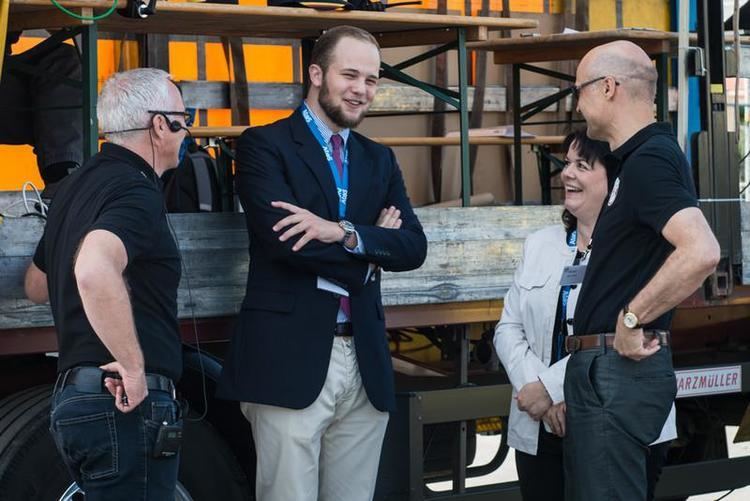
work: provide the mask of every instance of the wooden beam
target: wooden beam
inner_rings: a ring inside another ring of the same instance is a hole
[[[495,64],[524,63],[580,59],[587,52],[593,48],[602,44],[618,40],[628,40],[640,46],[650,55],[655,55],[670,52],[671,42],[677,38],[675,33],[652,30],[640,30],[623,29],[619,30],[598,31],[567,34],[558,34],[497,39],[467,44],[472,49],[493,51]]]
[[[370,108],[370,114],[400,112],[428,112],[433,110],[433,97],[425,92],[412,86],[384,82],[380,84],[375,98]],[[250,107],[256,109],[293,109],[301,102],[303,94],[302,85],[291,83],[250,83],[248,89],[250,96]],[[229,83],[219,82],[185,80],[180,82],[186,106],[201,109],[229,108]],[[485,88],[484,112],[503,112],[507,110],[507,91],[504,86],[490,85]],[[522,87],[522,104],[526,104],[559,91],[559,87],[553,86]],[[468,87],[469,106],[473,106],[475,87]],[[572,109],[572,102],[568,98],[562,102],[568,112]],[[559,107],[554,103],[544,110],[553,112]],[[457,92],[457,87],[452,86],[448,88]]]
[[[318,37],[322,31],[341,24],[357,26],[374,34],[411,31],[452,29],[462,27],[476,30],[475,38],[481,38],[482,29],[489,31],[523,28],[536,28],[538,24],[536,20],[447,15],[441,16],[419,12],[316,11],[312,9],[183,2],[158,2],[157,14],[144,19],[132,19],[117,15],[110,16],[97,22],[100,31],[105,32],[190,34],[197,35],[244,36],[297,39]],[[58,11],[48,0],[11,0],[11,18],[20,13],[31,11],[36,11],[27,28],[50,28],[50,16],[56,16]],[[112,4],[110,0],[61,0],[61,4],[68,8],[91,8],[98,14],[108,10]],[[69,17],[65,26],[80,24],[74,19]],[[125,7],[127,0],[118,0],[118,7]],[[405,45],[411,45],[409,37],[402,39]]]
[[[460,137],[444,137],[404,136],[402,137],[373,137],[369,139],[387,146],[394,147],[421,146],[460,146]],[[197,138],[210,137],[237,137],[248,127],[240,126],[228,126],[226,127],[194,127],[190,128],[192,136]],[[489,136],[470,136],[469,143],[473,145],[508,145],[513,144],[513,138]],[[535,136],[533,137],[523,137],[520,143],[528,145],[545,145],[562,144],[565,136]]]

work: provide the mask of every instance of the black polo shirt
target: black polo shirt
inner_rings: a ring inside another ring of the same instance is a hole
[[[605,201],[593,234],[591,256],[574,315],[575,333],[581,335],[615,331],[618,314],[644,287],[660,268],[674,248],[661,234],[662,229],[673,215],[683,209],[697,206],[695,190],[687,161],[675,139],[670,125],[666,123],[654,123],[640,130],[621,146],[604,159],[611,171],[609,197]],[[648,324],[646,328],[668,329],[671,323],[672,310]]]
[[[177,317],[177,289],[180,278],[180,255],[167,223],[159,179],[151,167],[137,154],[120,146],[106,142],[99,153],[63,182],[51,204],[45,229],[34,256],[34,263],[47,274],[50,302],[57,333],[59,352],[58,370],[62,371],[78,365],[102,365],[114,359],[94,332],[84,312],[74,275],[75,255],[84,237],[93,230],[106,230],[114,234],[123,242],[129,260],[124,275],[129,291],[138,338],[144,356],[146,371],[178,379],[182,371],[181,348]]]

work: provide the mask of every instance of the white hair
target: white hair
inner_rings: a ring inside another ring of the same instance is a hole
[[[100,131],[104,132],[106,140],[116,144],[121,144],[138,131],[126,132],[117,132],[132,129],[149,127],[153,116],[147,110],[167,110],[170,105],[169,86],[174,85],[168,73],[160,69],[146,68],[140,68],[114,74],[107,79],[102,88],[99,98],[97,109],[97,115]]]

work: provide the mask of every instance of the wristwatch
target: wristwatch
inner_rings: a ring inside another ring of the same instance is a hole
[[[343,229],[345,233],[343,238],[338,242],[342,245],[348,248],[347,243],[355,232],[355,228],[353,224],[346,220],[340,220],[338,223],[339,227]]]
[[[626,305],[623,310],[623,324],[629,329],[636,329],[641,328],[638,317],[634,313],[629,310],[629,305]]]

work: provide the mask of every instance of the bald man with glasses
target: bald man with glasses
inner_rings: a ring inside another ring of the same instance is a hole
[[[566,338],[566,349],[571,355],[565,379],[567,433],[564,441],[566,501],[653,499],[653,486],[660,470],[648,469],[650,444],[656,440],[671,412],[676,392],[676,382],[671,358],[669,330],[674,307],[695,291],[714,269],[719,259],[719,246],[698,206],[690,168],[668,124],[655,122],[654,108],[657,74],[647,54],[632,42],[620,41],[593,48],[580,62],[572,92],[577,99],[577,109],[586,120],[588,137],[609,143],[612,153],[605,158],[610,175],[609,192],[592,238],[591,255],[574,315],[574,335]]]

